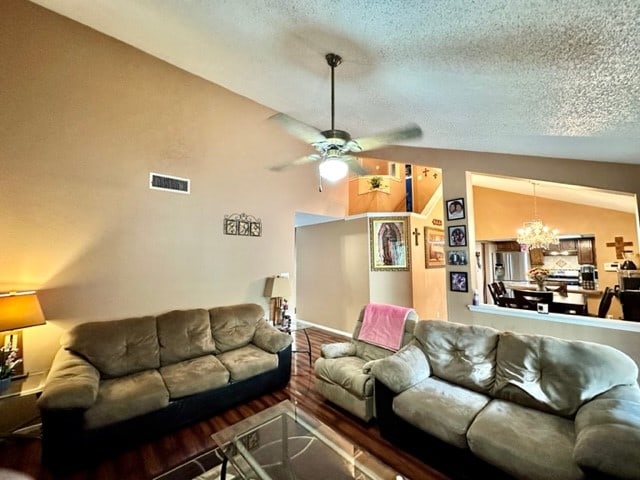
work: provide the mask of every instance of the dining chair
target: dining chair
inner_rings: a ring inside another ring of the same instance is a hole
[[[620,302],[622,306],[623,318],[624,320],[635,321],[640,321],[640,291],[631,291],[627,290],[623,291],[621,290],[618,295]]]
[[[614,290],[607,286],[605,288],[599,304],[597,316],[600,318],[605,318],[611,306],[612,300],[614,296]]]
[[[499,281],[495,283],[498,285],[498,291],[500,295],[507,295],[507,291],[505,285],[503,281]]]
[[[553,300],[553,292],[541,291],[528,291],[513,289],[514,299],[520,309],[537,310],[537,304],[542,303],[551,304]]]
[[[499,304],[499,298],[500,296],[498,292],[498,288],[496,283],[489,283],[491,284],[487,284],[487,287],[491,296],[493,300],[494,304]]]

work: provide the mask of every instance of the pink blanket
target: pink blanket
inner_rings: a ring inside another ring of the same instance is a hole
[[[385,348],[396,351],[401,347],[405,324],[408,315],[413,309],[393,305],[369,303],[365,307],[362,326],[357,339],[362,341]]]

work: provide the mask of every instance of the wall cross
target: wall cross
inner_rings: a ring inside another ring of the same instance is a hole
[[[421,234],[416,227],[415,229],[414,227],[414,232],[413,230],[412,235],[414,235],[415,241],[415,245],[418,246],[419,244],[419,237]]]
[[[606,245],[608,247],[615,247],[616,255],[616,259],[624,259],[624,247],[629,246],[633,246],[633,242],[629,241],[625,242],[623,236],[614,236],[614,242],[607,242]]]

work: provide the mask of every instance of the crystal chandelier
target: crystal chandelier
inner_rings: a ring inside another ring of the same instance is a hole
[[[548,249],[550,244],[558,244],[559,242],[557,229],[551,229],[547,226],[543,224],[542,220],[537,219],[536,182],[532,182],[533,187],[534,207],[534,219],[523,223],[523,228],[520,228],[517,233],[517,242],[522,245],[526,246],[528,250],[535,249]]]

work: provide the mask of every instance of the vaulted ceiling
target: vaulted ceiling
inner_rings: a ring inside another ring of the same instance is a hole
[[[31,0],[35,2],[271,108],[323,130],[330,127],[330,70],[323,56],[330,51],[340,54],[345,61],[336,69],[336,127],[361,137],[416,121],[424,130],[424,138],[407,143],[415,146],[617,162],[640,163],[640,2],[636,0],[513,0],[446,0],[242,0]]]

